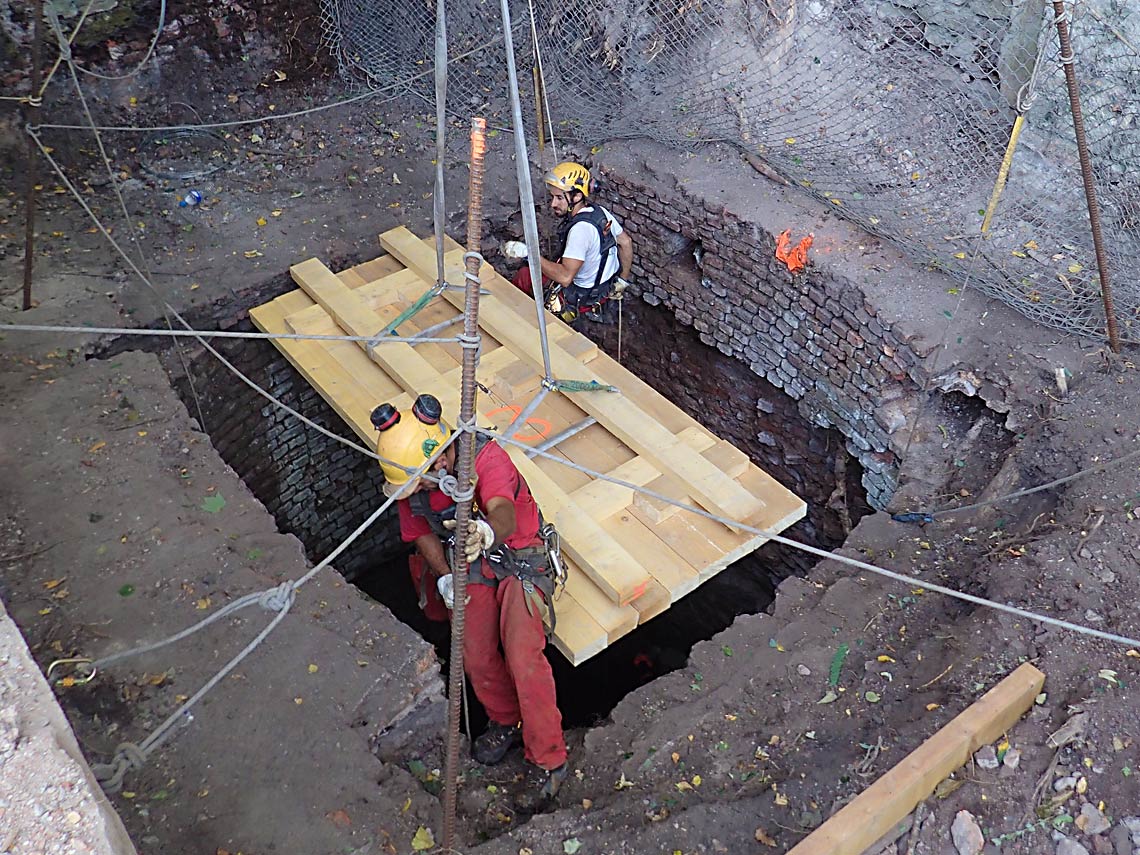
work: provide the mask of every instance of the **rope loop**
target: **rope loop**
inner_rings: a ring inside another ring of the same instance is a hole
[[[260,606],[270,611],[281,612],[291,607],[296,595],[296,590],[292,582],[284,582],[275,587],[262,592],[257,601]]]
[[[43,104],[43,100],[42,96],[36,95],[30,95],[21,100],[30,107],[35,108],[40,108]]]
[[[469,260],[474,259],[478,261],[481,266],[484,262],[484,259],[481,253],[468,251],[463,255],[464,262],[467,262]]]
[[[478,349],[481,343],[481,338],[478,334],[474,335],[469,335],[465,333],[461,333],[456,336],[456,340],[460,343],[461,347],[465,349]]]
[[[118,745],[114,756],[110,763],[104,764],[95,764],[92,768],[94,774],[106,793],[113,794],[120,791],[125,774],[132,768],[141,768],[145,765],[146,755],[142,748],[132,742],[123,742]]]

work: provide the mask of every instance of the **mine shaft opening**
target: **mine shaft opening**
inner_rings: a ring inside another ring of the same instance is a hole
[[[848,452],[838,431],[821,429],[798,411],[795,401],[733,359],[708,346],[664,308],[626,300],[621,363],[714,432],[738,446],[757,464],[806,501],[809,514],[785,534],[819,548],[834,549],[869,508],[861,482],[863,468]],[[188,361],[197,401],[185,379],[177,353],[170,347],[161,353],[191,416],[201,415],[214,446],[276,520],[279,531],[297,536],[311,561],[320,562],[383,502],[381,475],[375,461],[309,427],[252,390],[209,353],[193,353]],[[551,644],[548,648],[566,728],[587,727],[604,720],[620,700],[637,687],[685,665],[693,645],[728,627],[738,615],[766,611],[782,578],[807,573],[815,558],[786,546],[770,543],[736,562],[655,617],[575,668]],[[419,608],[407,569],[408,548],[400,539],[395,511],[383,516],[333,563],[339,572],[435,646],[442,662],[447,663],[450,639],[447,625],[428,621]],[[214,346],[252,381],[329,431],[348,438],[350,432],[337,414],[268,341],[222,340]],[[616,356],[616,327],[592,324],[584,331]],[[471,727],[477,733],[482,726],[481,710],[473,709]]]

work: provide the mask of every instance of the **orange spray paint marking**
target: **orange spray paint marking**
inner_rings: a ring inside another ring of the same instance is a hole
[[[519,433],[514,436],[517,441],[527,443],[532,443],[548,437],[553,429],[551,424],[548,420],[532,417],[525,419],[524,425],[531,431],[525,434]],[[488,418],[492,418],[499,413],[508,412],[512,414],[512,420],[518,417],[523,409],[518,405],[508,404],[487,412]]]
[[[795,247],[789,248],[791,243],[790,229],[786,229],[777,237],[776,244],[775,257],[786,264],[790,272],[797,273],[806,267],[808,251],[814,241],[814,235],[810,234],[803,238]]]

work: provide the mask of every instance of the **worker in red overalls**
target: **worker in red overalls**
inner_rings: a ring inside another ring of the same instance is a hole
[[[464,668],[491,721],[488,727],[473,744],[472,754],[480,764],[498,764],[521,740],[527,760],[538,768],[537,780],[525,798],[535,802],[554,797],[568,774],[567,755],[552,670],[543,652],[547,639],[542,614],[553,606],[554,575],[549,566],[538,507],[527,484],[505,451],[495,442],[480,435],[476,437],[474,508],[458,569],[469,572],[465,615]],[[419,395],[411,411],[399,412],[390,404],[381,404],[370,416],[380,434],[377,448],[386,482],[383,491],[392,497],[448,438],[451,432],[441,418],[441,403],[430,395]],[[446,546],[455,526],[455,502],[440,490],[437,482],[421,479],[403,491],[398,507],[402,540],[414,544],[421,566],[418,590],[436,587],[448,603],[451,575]],[[435,475],[455,473],[457,450],[453,443],[430,466]]]

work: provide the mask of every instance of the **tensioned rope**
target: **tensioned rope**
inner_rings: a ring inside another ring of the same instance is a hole
[[[417,335],[402,337],[397,335],[369,336],[342,334],[277,333],[267,332],[188,329],[179,330],[175,329],[54,325],[14,324],[0,324],[0,332],[41,332],[133,336],[226,338],[260,340],[291,340],[364,342],[370,344],[385,344],[454,343],[458,341],[458,337],[426,337]]]
[[[547,451],[540,451],[526,443],[502,436],[490,429],[476,427],[476,431],[492,438],[526,450],[529,455],[542,457],[599,480],[610,482],[727,526],[754,534],[821,558],[832,560],[891,579],[981,606],[994,609],[1068,630],[1131,647],[1140,647],[1140,639],[1107,632],[972,595],[916,577],[903,574],[793,540],[778,533],[756,527],[716,514],[645,487],[594,470]]]

